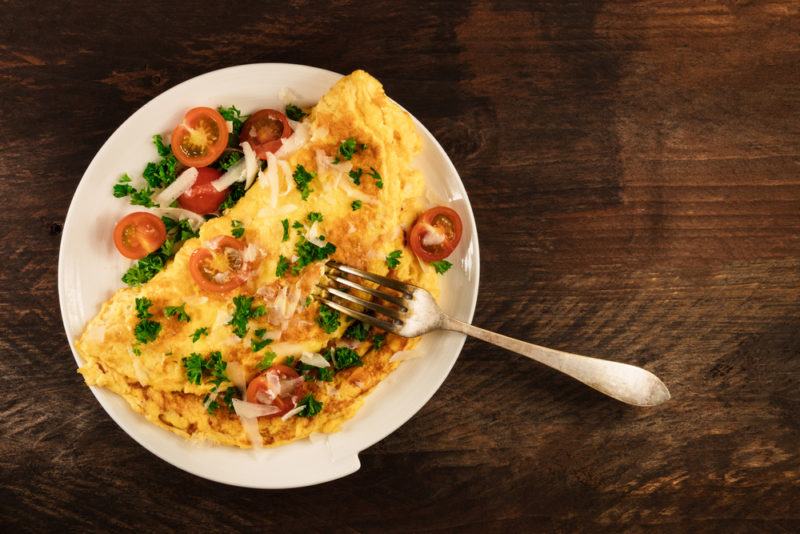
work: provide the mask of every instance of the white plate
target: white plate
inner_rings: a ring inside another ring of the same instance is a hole
[[[92,160],[76,190],[65,223],[61,244],[58,275],[60,306],[67,336],[77,363],[82,365],[73,343],[86,324],[122,284],[120,278],[128,265],[115,250],[111,231],[116,220],[130,208],[125,200],[111,197],[112,186],[123,172],[140,173],[146,162],[156,158],[150,137],[155,133],[167,133],[189,107],[200,106],[235,105],[247,113],[263,107],[283,108],[277,94],[284,87],[292,88],[304,106],[317,102],[342,75],[316,68],[287,64],[255,64],[232,67],[204,74],[173,87],[139,109],[114,132]],[[191,443],[150,423],[130,409],[124,400],[104,388],[90,388],[99,402],[116,423],[135,440],[158,457],[190,473],[218,482],[254,488],[288,488],[317,484],[350,474],[360,467],[358,453],[388,435],[412,417],[430,399],[447,376],[464,344],[464,335],[443,332],[426,335],[413,353],[422,357],[405,362],[369,395],[361,410],[339,432],[321,440],[304,440],[275,448],[253,451],[220,446]],[[479,283],[479,255],[476,228],[469,200],[454,165],[429,131],[415,119],[424,147],[416,163],[426,177],[432,200],[452,207],[460,213],[464,226],[462,242],[450,259],[455,265],[442,279],[442,308],[448,313],[468,323],[472,319]]]

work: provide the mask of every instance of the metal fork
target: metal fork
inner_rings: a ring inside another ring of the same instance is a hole
[[[440,309],[431,294],[422,288],[341,264],[330,260],[326,265],[326,273],[329,283],[319,285],[323,292],[315,297],[330,307],[367,324],[404,337],[415,337],[437,329],[456,331],[488,342],[518,353],[559,371],[619,401],[638,406],[655,406],[670,399],[670,394],[666,386],[658,377],[642,368],[622,363],[568,353],[528,343],[470,325],[447,316]],[[343,275],[350,275],[393,290],[395,294],[348,279]],[[352,294],[353,290],[380,299],[383,303]]]

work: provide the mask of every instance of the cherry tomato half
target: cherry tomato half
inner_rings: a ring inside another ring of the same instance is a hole
[[[159,248],[166,241],[166,228],[164,223],[159,217],[147,212],[134,212],[124,217],[118,221],[115,227],[113,236],[115,245],[122,255],[131,259],[140,259]]]
[[[275,152],[281,148],[284,139],[292,135],[293,131],[286,116],[279,111],[271,109],[263,109],[251,115],[242,127],[240,135],[240,142],[248,141],[259,159],[265,159],[268,152]]]
[[[243,257],[245,246],[244,242],[229,236],[221,236],[214,239],[209,248],[201,247],[193,251],[189,261],[189,271],[196,284],[203,290],[214,292],[226,292],[241,286],[247,279],[253,267],[252,262],[246,262]]]
[[[217,211],[220,205],[228,195],[228,189],[217,191],[210,183],[219,178],[222,174],[219,170],[209,167],[202,167],[198,169],[198,175],[193,186],[182,194],[178,199],[180,206],[185,209],[190,210],[201,215],[208,214]]]
[[[428,210],[419,217],[412,228],[409,239],[409,244],[413,252],[422,260],[428,262],[437,261],[443,259],[452,253],[460,241],[462,233],[462,223],[458,214],[449,207],[439,206]]]
[[[252,379],[247,388],[246,397],[248,402],[266,404],[264,401],[268,399],[268,403],[278,408],[280,410],[269,417],[281,416],[295,407],[297,402],[305,396],[306,392],[305,382],[301,381],[295,384],[291,391],[282,391],[276,396],[269,391],[267,374],[277,374],[279,380],[283,381],[297,379],[300,375],[292,368],[282,364],[274,364],[264,372]]]
[[[183,120],[173,131],[171,142],[172,151],[176,158],[186,166],[203,167],[210,165],[221,155],[228,143],[228,131],[226,122],[219,112],[211,108],[203,107],[198,107],[190,110],[185,114]]]

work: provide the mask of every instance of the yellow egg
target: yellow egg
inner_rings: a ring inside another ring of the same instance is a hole
[[[422,175],[410,163],[422,144],[410,116],[387,98],[380,83],[364,71],[356,71],[333,86],[305,120],[310,140],[282,164],[276,165],[277,189],[267,174],[261,176],[232,210],[203,224],[199,237],[187,241],[166,268],[143,286],[119,290],[89,323],[75,344],[84,364],[79,370],[87,384],[105,387],[123,397],[131,407],[152,422],[184,437],[249,448],[250,442],[239,418],[223,406],[209,414],[204,398],[215,386],[206,378],[199,386],[189,382],[182,359],[195,352],[204,357],[217,350],[229,367],[240,364],[248,381],[260,372],[257,368],[267,350],[275,351],[277,361],[324,349],[340,338],[349,322],[342,315],[339,330],[327,334],[317,323],[319,304],[308,299],[323,276],[323,260],[306,266],[297,274],[275,275],[281,256],[292,262],[299,242],[312,226],[307,214],[318,211],[324,217],[313,229],[336,247],[331,259],[380,274],[387,274],[386,255],[395,250],[403,251],[399,265],[391,275],[438,293],[438,282],[432,268],[423,265],[404,244],[404,234],[422,210],[425,185]],[[333,382],[307,381],[305,386],[324,407],[314,417],[260,418],[258,422],[264,445],[275,445],[306,437],[313,432],[332,432],[357,411],[365,395],[398,365],[389,359],[394,352],[412,347],[415,341],[387,335],[386,344],[376,351],[368,339],[357,346],[364,365],[336,372]],[[231,235],[232,221],[240,221],[257,270],[244,285],[227,293],[206,292],[197,286],[189,272],[190,255],[219,236]],[[228,323],[234,311],[233,298],[239,295],[253,296],[253,307],[263,306],[267,313],[248,322],[246,336],[239,338]],[[136,342],[136,297],[152,301],[149,311],[162,328],[155,340],[144,344]],[[349,162],[353,169],[363,169],[358,187],[347,175],[348,164],[330,165],[342,141],[351,137],[361,145]],[[291,175],[299,164],[315,175],[309,184],[311,191],[304,201]],[[257,329],[265,329],[273,344],[254,353],[252,343]],[[190,321],[165,316],[164,307],[184,305]],[[192,333],[203,326],[209,333],[193,342]],[[289,220],[289,239],[284,241],[283,220]],[[291,226],[296,220],[305,226],[298,231]],[[352,209],[355,200],[361,201],[360,209]]]

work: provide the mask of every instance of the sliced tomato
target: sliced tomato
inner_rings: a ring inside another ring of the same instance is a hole
[[[250,116],[241,129],[240,142],[248,142],[255,152],[257,157],[261,159],[266,159],[266,154],[270,152],[274,153],[281,148],[284,139],[292,135],[293,131],[286,116],[279,111],[272,109],[263,109]]]
[[[252,379],[248,385],[246,395],[247,401],[253,403],[270,404],[278,408],[278,412],[270,415],[270,417],[280,416],[295,408],[297,402],[305,396],[306,392],[305,383],[302,379],[294,384],[290,391],[284,391],[283,386],[277,395],[269,390],[268,374],[277,375],[278,380],[283,382],[298,379],[299,375],[294,369],[282,364],[275,364],[259,375]]]
[[[253,262],[246,262],[243,257],[245,243],[230,236],[220,236],[213,239],[209,247],[201,247],[195,250],[190,257],[189,268],[192,278],[201,289],[212,292],[226,292],[236,288],[245,283],[253,269]]]
[[[458,213],[448,207],[438,206],[428,210],[419,217],[412,228],[409,239],[409,244],[413,252],[422,260],[428,262],[437,261],[449,256],[459,243],[462,233],[462,222]]]
[[[127,258],[140,259],[157,250],[166,241],[166,228],[164,223],[159,217],[147,212],[134,212],[124,217],[117,222],[114,231],[114,243],[121,254]]]
[[[215,212],[228,195],[228,188],[218,192],[210,183],[219,178],[222,174],[219,170],[209,167],[202,167],[198,169],[198,175],[193,186],[182,194],[178,199],[179,204],[183,208],[194,212],[203,215]]]
[[[205,107],[198,107],[190,110],[185,114],[182,121],[173,131],[171,142],[172,151],[176,158],[186,166],[203,167],[210,165],[221,155],[228,143],[228,134],[227,123],[219,112],[211,108]]]

